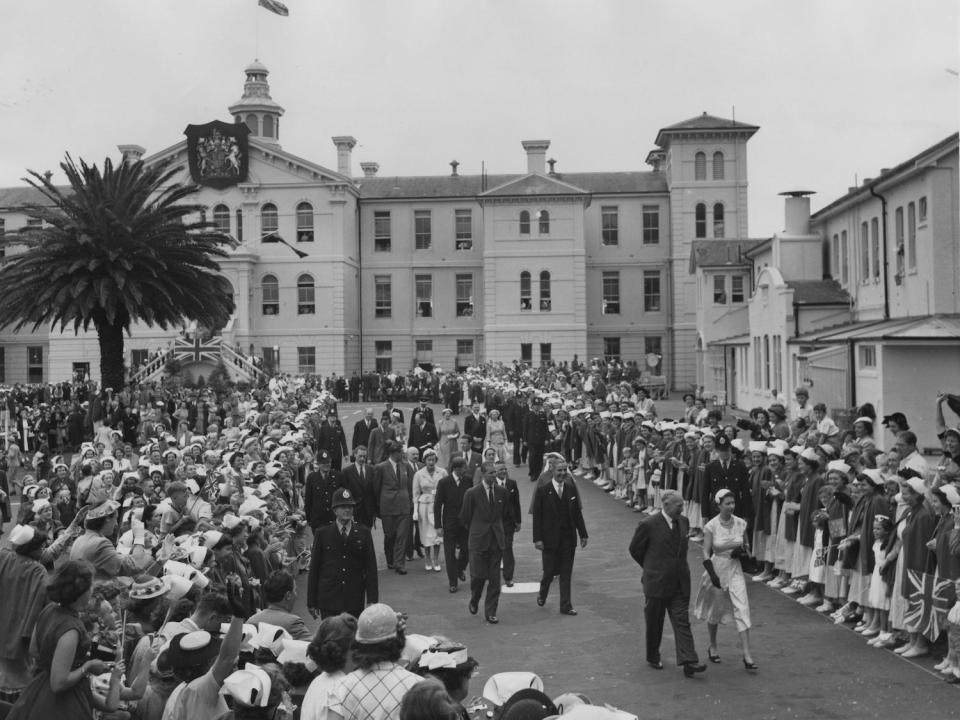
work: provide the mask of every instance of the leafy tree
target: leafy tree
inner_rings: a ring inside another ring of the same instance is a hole
[[[212,224],[198,220],[203,206],[188,201],[199,189],[174,182],[181,169],[167,164],[121,163],[116,166],[107,158],[102,170],[81,160],[78,166],[68,154],[61,166],[69,182],[63,190],[33,170],[25,180],[42,194],[47,202],[26,206],[27,215],[42,220],[44,225],[6,234],[0,248],[19,248],[20,252],[7,252],[0,269],[0,317],[16,331],[30,325],[34,331],[43,326],[89,330],[91,324],[99,337],[101,386],[121,388],[124,380],[124,335],[135,321],[167,329],[180,325],[185,319],[196,320],[199,326],[222,327],[235,308],[229,283],[219,272],[218,258],[226,257],[232,239],[210,229]]]

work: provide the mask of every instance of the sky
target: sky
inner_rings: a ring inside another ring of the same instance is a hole
[[[650,170],[644,161],[660,128],[705,112],[761,126],[749,144],[749,235],[762,238],[783,229],[782,190],[812,189],[814,210],[841,196],[859,178],[872,177],[958,130],[960,38],[957,0],[793,0],[348,0],[285,0],[290,17],[277,17],[250,0],[0,0],[0,186],[20,185],[27,169],[56,172],[66,152],[93,162],[119,157],[118,144],[136,143],[155,153],[181,140],[185,125],[231,119],[226,107],[241,96],[245,65],[257,57],[269,68],[272,97],[286,109],[279,137],[284,150],[335,170],[334,135],[355,135],[354,173],[362,160],[379,162],[381,175],[448,174],[450,160],[459,160],[461,174],[525,172],[521,139],[549,139],[559,172]]]

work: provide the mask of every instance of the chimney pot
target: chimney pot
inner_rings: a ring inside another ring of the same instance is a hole
[[[550,140],[524,140],[522,145],[527,154],[528,166],[528,173],[534,173],[545,174],[545,167],[546,153],[550,145]]]
[[[546,161],[549,166],[549,175],[553,176],[556,175],[555,167],[557,160],[552,158]]]
[[[452,177],[458,177],[458,167],[460,163],[456,160],[454,160],[449,163],[452,169],[451,174]]]
[[[336,136],[331,138],[337,149],[338,169],[339,173],[348,177],[352,177],[352,150],[356,144],[356,138],[349,136]]]
[[[797,190],[783,192],[779,194],[785,197],[785,234],[792,235],[810,235],[810,196],[813,191]]]
[[[869,178],[869,177],[863,179],[863,186],[865,186],[871,183],[874,179],[875,178]]]
[[[145,148],[139,145],[133,144],[126,144],[124,145],[118,145],[118,150],[121,152],[124,163],[134,163],[140,160],[145,153]]]
[[[375,177],[379,169],[379,164],[376,162],[361,162],[360,165],[361,168],[365,177]]]
[[[851,193],[857,190],[858,189],[857,186],[848,186],[848,193]]]
[[[886,174],[890,171],[890,168],[881,168],[880,173],[881,175]]]

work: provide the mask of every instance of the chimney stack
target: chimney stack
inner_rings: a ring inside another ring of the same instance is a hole
[[[556,175],[555,167],[557,160],[552,158],[546,161],[549,166],[549,175],[554,176]]]
[[[360,165],[361,168],[365,177],[375,177],[379,169],[379,164],[376,162],[361,162]]]
[[[124,145],[119,145],[118,148],[122,155],[123,161],[126,164],[131,164],[140,160],[145,153],[145,148],[139,145],[133,144],[128,144]]]
[[[449,163],[452,169],[451,174],[452,177],[458,177],[458,167],[460,163],[456,160],[454,160]]]
[[[779,193],[785,197],[785,235],[810,235],[810,195],[814,194],[813,191],[798,190]]]
[[[545,174],[546,168],[546,153],[550,145],[550,140],[524,140],[522,145],[527,154],[528,168],[528,173],[534,173]]]
[[[352,150],[355,146],[357,141],[353,136],[336,136],[331,138],[337,149],[337,165],[339,173],[348,177],[352,177]]]

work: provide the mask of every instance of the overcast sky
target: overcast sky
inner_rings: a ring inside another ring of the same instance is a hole
[[[643,161],[661,127],[707,112],[761,127],[749,144],[750,236],[766,236],[783,228],[780,190],[815,189],[814,209],[829,203],[860,178],[872,176],[956,131],[958,120],[958,47],[958,0],[793,0],[663,0],[286,0],[290,17],[274,16],[251,0],[0,0],[3,33],[0,55],[0,186],[18,185],[27,168],[55,171],[65,152],[99,163],[122,143],[138,143],[153,153],[181,140],[185,125],[230,118],[226,107],[241,96],[244,66],[257,56],[269,68],[272,97],[286,108],[280,139],[284,150],[336,169],[332,135],[355,135],[354,173],[365,160],[379,161],[382,174],[447,174],[450,160],[459,159],[462,173],[525,171],[521,139],[548,139],[559,171],[649,170]]]

